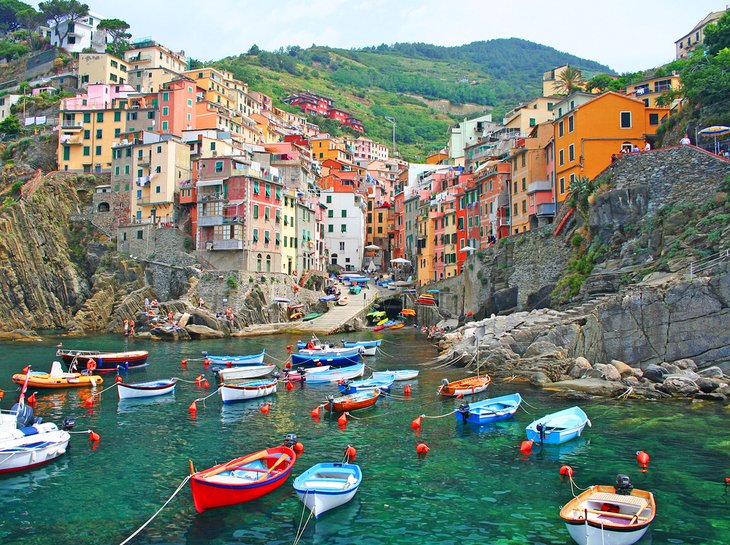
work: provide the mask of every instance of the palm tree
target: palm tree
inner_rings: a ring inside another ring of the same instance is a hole
[[[582,85],[585,83],[581,72],[579,69],[568,66],[562,72],[557,75],[555,85],[556,93],[564,95],[569,95],[575,91],[582,89]]]

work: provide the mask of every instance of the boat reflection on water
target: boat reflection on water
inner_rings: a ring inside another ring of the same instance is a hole
[[[527,457],[531,459],[545,459],[555,461],[567,462],[579,456],[586,454],[590,449],[590,440],[583,437],[578,438],[562,444],[556,445],[534,443],[533,448],[533,453]]]
[[[155,407],[176,402],[174,393],[157,397],[119,399],[117,410],[118,414],[128,413],[132,413],[140,411],[154,410]]]
[[[53,463],[19,473],[15,472],[12,473],[0,474],[0,487],[5,495],[10,495],[10,493],[18,499],[33,492],[32,491],[45,485],[43,481],[60,475],[68,470],[68,461],[67,457],[60,457]]]
[[[497,435],[502,436],[507,436],[517,438],[522,436],[524,427],[514,419],[486,423],[484,424],[462,423],[457,421],[456,426],[456,437],[469,437],[474,435],[481,436]]]

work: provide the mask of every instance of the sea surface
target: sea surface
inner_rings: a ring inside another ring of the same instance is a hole
[[[292,544],[299,528],[304,527],[300,544],[355,545],[406,544],[472,545],[572,544],[558,513],[561,506],[571,498],[571,485],[558,474],[562,464],[573,466],[576,485],[613,484],[617,473],[628,474],[636,487],[655,492],[658,514],[642,544],[720,545],[730,543],[730,502],[724,481],[730,474],[729,409],[716,403],[599,400],[579,403],[593,422],[580,439],[526,456],[519,451],[525,426],[535,418],[576,403],[554,398],[522,381],[499,382],[489,387],[488,397],[519,391],[527,403],[514,419],[481,428],[458,424],[454,415],[425,419],[419,434],[410,427],[417,415],[440,416],[451,412],[460,401],[441,399],[435,393],[441,378],[456,379],[467,375],[463,368],[434,369],[435,350],[417,330],[399,330],[384,334],[383,354],[366,360],[373,369],[419,368],[409,399],[402,395],[403,384],[395,383],[392,399],[380,399],[375,407],[354,414],[343,428],[326,412],[316,421],[309,412],[337,386],[280,387],[278,393],[265,399],[223,406],[217,393],[199,404],[194,417],[187,410],[193,400],[215,392],[215,378],[208,370],[209,390],[180,382],[174,395],[150,400],[120,402],[113,387],[90,409],[82,405],[90,390],[39,391],[36,414],[59,424],[66,415],[76,417],[75,431],[94,429],[102,439],[94,446],[85,434],[74,434],[67,453],[42,468],[0,477],[0,542],[4,545],[120,544],[150,518],[187,476],[191,459],[198,470],[282,442],[287,433],[296,433],[305,448],[286,484],[271,494],[253,502],[197,514],[187,485],[131,543],[165,545]],[[113,350],[149,349],[149,366],[125,375],[125,381],[136,382],[176,376],[191,381],[205,371],[199,354],[249,354],[264,349],[279,364],[296,337],[282,336],[175,343],[128,340],[114,335],[67,339],[51,334],[38,343],[8,343],[0,345],[0,387],[7,392],[0,404],[6,410],[17,400],[18,388],[10,379],[28,363],[36,370],[49,370],[58,341],[66,348]],[[319,461],[341,461],[347,444],[354,446],[365,479],[352,502],[309,522],[291,486],[293,477]],[[647,472],[640,472],[634,455],[642,449],[652,456]],[[418,443],[426,443],[431,450],[424,459],[415,454]],[[258,410],[265,402],[272,405],[268,415]],[[351,339],[374,337],[369,333],[347,336]],[[112,386],[114,377],[108,377],[102,387]],[[184,371],[181,359],[190,359]]]

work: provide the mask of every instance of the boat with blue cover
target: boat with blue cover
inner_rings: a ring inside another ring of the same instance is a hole
[[[520,406],[522,399],[519,393],[516,393],[507,395],[470,403],[465,403],[458,407],[455,413],[456,418],[458,422],[475,424],[479,425],[504,420],[513,416]]]
[[[541,418],[534,421],[526,427],[526,434],[528,439],[537,442],[545,444],[561,444],[576,438],[580,436],[586,425],[591,425],[590,421],[583,410],[576,406],[558,412],[546,415]]]
[[[309,349],[307,348],[299,349],[298,353],[299,355],[312,356],[324,355],[331,356],[355,356],[361,353],[360,347],[353,347],[349,348],[341,347],[332,347],[328,345],[323,345],[319,348]]]
[[[362,376],[364,372],[365,366],[364,362],[359,364],[350,366],[331,369],[327,371],[319,372],[312,374],[308,374],[306,381],[308,385],[317,384],[327,384],[336,383],[340,381],[348,380]]]
[[[208,359],[212,364],[219,365],[228,365],[229,361],[232,366],[243,365],[258,365],[263,364],[264,358],[266,352],[265,349],[263,351],[257,354],[247,355],[224,355],[220,356],[216,355],[210,355],[206,352],[202,352],[203,357]]]
[[[316,518],[323,513],[350,501],[356,493],[362,481],[362,473],[359,465],[346,463],[317,463],[295,479],[293,485],[298,497]]]
[[[361,358],[359,353],[348,355],[344,355],[340,356],[326,353],[319,353],[317,354],[291,354],[291,360],[292,366],[296,367],[301,366],[305,368],[323,365],[328,365],[332,367],[344,367],[354,365],[360,363]]]
[[[376,355],[377,352],[382,342],[382,339],[375,340],[353,341],[348,341],[342,340],[342,345],[346,348],[354,348],[356,347],[360,349],[360,353],[364,355],[371,356]]]
[[[340,391],[344,394],[351,394],[364,391],[379,390],[382,392],[389,392],[394,381],[393,375],[387,375],[389,376],[377,379],[369,378],[369,379],[353,381],[345,380],[338,384]]]

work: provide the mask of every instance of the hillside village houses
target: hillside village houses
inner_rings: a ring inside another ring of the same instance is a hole
[[[79,93],[61,102],[59,120],[58,167],[61,171],[110,174],[110,185],[99,186],[94,201],[97,220],[116,232],[118,250],[142,257],[154,255],[154,232],[160,228],[187,232],[202,263],[214,269],[282,273],[300,277],[310,271],[390,271],[393,258],[406,262],[396,270],[419,285],[460,274],[469,255],[507,238],[550,224],[569,196],[571,185],[578,177],[594,178],[622,153],[644,148],[672,110],[656,106],[656,97],[680,84],[677,74],[652,79],[629,86],[622,92],[555,94],[555,80],[567,65],[543,74],[543,95],[516,106],[499,122],[486,114],[462,121],[449,130],[446,147],[422,164],[409,164],[392,154],[388,147],[356,132],[351,136],[338,137],[320,132],[309,113],[329,116],[346,124],[352,116],[335,108],[333,100],[303,90],[283,101],[301,107],[303,115],[274,106],[285,97],[270,97],[251,88],[228,72],[212,66],[190,69],[185,56],[149,39],[133,44],[121,60],[107,53],[81,53],[78,57]]]

